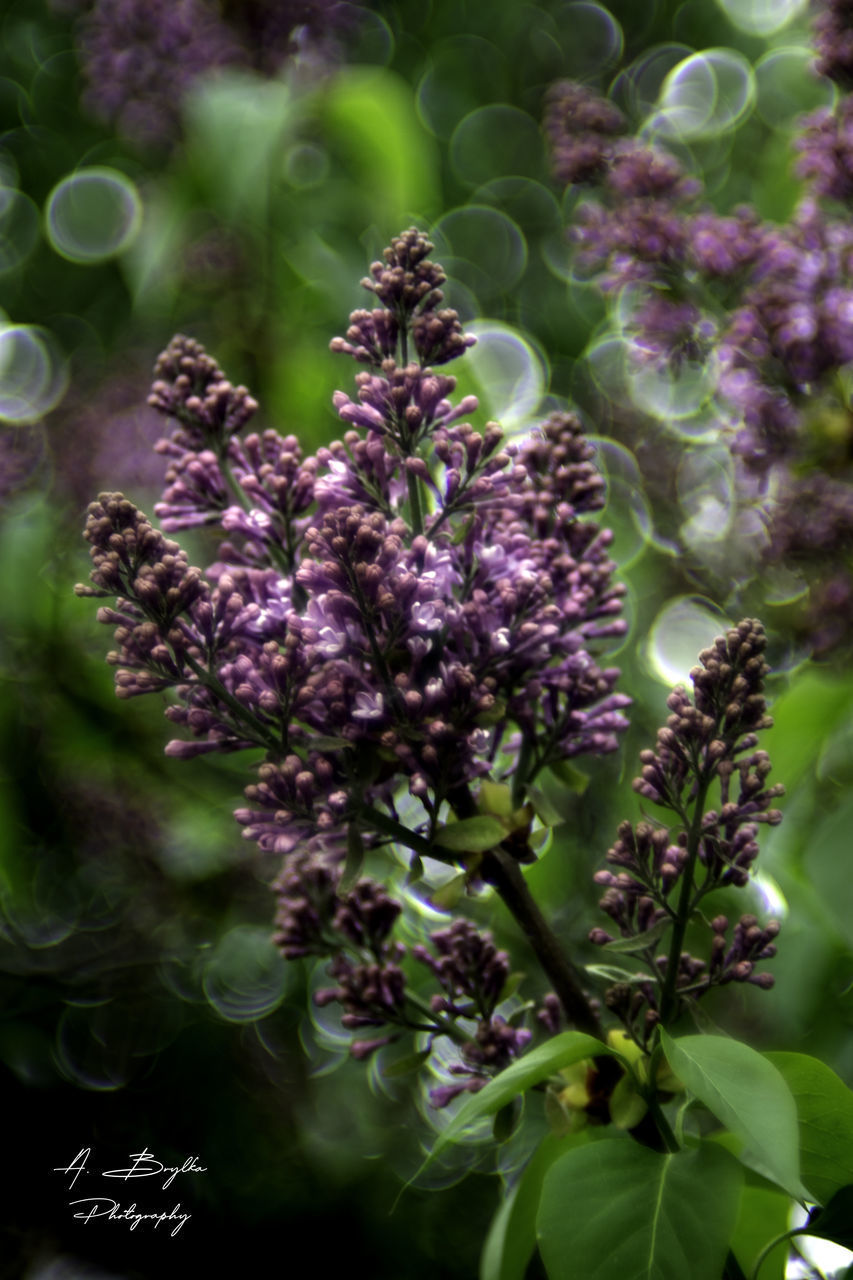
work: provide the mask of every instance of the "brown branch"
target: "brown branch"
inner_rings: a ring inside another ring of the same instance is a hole
[[[578,1029],[599,1039],[604,1039],[600,1022],[583,991],[579,972],[565,954],[530,891],[517,861],[499,846],[484,855],[480,868],[483,878],[494,887],[527,938],[564,1009],[568,1021]]]

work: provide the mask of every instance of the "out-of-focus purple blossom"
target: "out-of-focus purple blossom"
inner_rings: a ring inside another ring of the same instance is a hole
[[[47,420],[47,439],[55,467],[53,487],[57,497],[77,510],[84,511],[93,494],[105,489],[159,490],[162,482],[162,464],[151,450],[158,433],[158,416],[144,403],[150,358],[134,351],[125,352],[119,366],[79,380],[74,379],[68,393]]]
[[[578,263],[585,273],[604,271],[603,285],[609,292],[633,281],[656,281],[664,269],[680,267],[688,253],[689,229],[680,210],[663,200],[628,199],[609,210],[593,200],[581,206],[573,235],[578,247]]]
[[[733,310],[718,346],[721,368],[720,393],[742,420],[735,434],[734,449],[754,468],[765,469],[776,460],[793,454],[801,428],[800,399],[813,393],[815,387],[853,359],[853,231],[844,223],[827,219],[813,202],[805,201],[789,225],[766,234],[740,305]]]
[[[40,424],[11,427],[0,424],[0,512],[15,501],[17,496],[47,481],[49,474],[49,455],[45,433]]]
[[[530,1042],[531,1034],[529,1030],[512,1026],[498,1014],[479,1023],[473,1041],[463,1047],[462,1052],[464,1063],[452,1064],[448,1069],[450,1074],[460,1077],[458,1081],[452,1084],[437,1086],[429,1091],[430,1103],[434,1109],[442,1109],[461,1094],[479,1092],[495,1072],[501,1071],[520,1055]]]
[[[853,17],[848,0],[815,0],[814,6],[813,39],[817,54],[815,68],[818,74],[833,80],[844,90],[853,89]]]
[[[728,217],[707,210],[696,213],[689,219],[689,262],[695,269],[710,280],[731,281],[735,284],[743,283],[746,274],[760,256],[768,231],[750,206],[739,206]]]
[[[853,486],[819,472],[804,476],[787,475],[776,493],[770,528],[770,542],[767,555],[768,560],[795,564],[815,557],[831,562],[842,559],[853,550]]]
[[[173,144],[180,132],[180,100],[193,81],[204,72],[244,63],[245,56],[236,36],[221,19],[216,7],[202,0],[96,0],[79,27],[78,49],[85,79],[84,103],[94,115],[114,125],[120,134],[135,142],[161,147]]]
[[[808,182],[814,195],[847,203],[853,196],[853,99],[845,95],[834,110],[824,108],[800,120],[801,133],[794,141],[794,148],[800,153],[796,166],[796,174]]]
[[[600,181],[607,169],[614,150],[614,139],[626,131],[627,125],[623,115],[615,105],[586,86],[570,81],[559,81],[548,89],[544,121],[544,128],[550,146],[552,165],[556,178],[568,185]]]
[[[249,63],[266,74],[275,74],[287,57],[309,54],[324,60],[332,60],[336,56],[338,38],[347,35],[361,0],[225,0],[223,11],[225,18],[239,37]]]
[[[680,163],[669,153],[647,145],[630,141],[620,143],[614,150],[604,181],[605,187],[619,200],[651,199],[685,203],[698,194],[701,189],[700,181],[686,175]]]
[[[652,288],[647,293],[635,311],[631,331],[634,338],[632,353],[635,358],[658,365],[665,365],[677,373],[684,362],[696,364],[710,357],[715,331],[714,325],[693,302]]]
[[[135,143],[160,148],[172,146],[180,137],[182,97],[199,77],[227,67],[254,68],[273,75],[287,58],[309,49],[327,57],[334,52],[334,37],[346,29],[356,0],[246,0],[220,5],[211,0],[95,0],[75,7],[84,11],[78,25],[77,50],[85,80],[84,103],[95,116],[113,125],[121,135]]]

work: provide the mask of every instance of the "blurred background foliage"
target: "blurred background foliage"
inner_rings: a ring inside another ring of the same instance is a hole
[[[357,283],[391,235],[413,222],[429,230],[449,277],[448,298],[480,340],[458,370],[459,390],[481,396],[479,423],[496,416],[512,435],[567,401],[582,411],[608,480],[607,522],[628,593],[629,634],[614,655],[636,704],[621,757],[594,763],[585,791],[559,796],[562,823],[529,881],[581,957],[597,893],[591,879],[622,818],[635,813],[634,762],[664,716],[664,693],[743,604],[760,614],[771,633],[775,728],[766,745],[789,792],[783,824],[765,837],[754,907],[785,917],[773,992],[728,988],[709,1014],[762,1048],[808,1049],[852,1081],[853,890],[848,861],[853,813],[853,680],[843,646],[817,665],[796,622],[797,586],[747,582],[718,539],[736,503],[724,451],[696,403],[673,411],[672,389],[632,383],[612,342],[613,320],[594,285],[578,276],[565,239],[578,198],[551,179],[540,121],[546,88],[566,76],[610,92],[635,122],[656,110],[689,113],[675,148],[720,211],[747,200],[766,218],[786,220],[801,193],[789,159],[797,116],[832,96],[811,73],[806,10],[793,0],[616,0],[612,3],[455,0],[303,6],[277,45],[250,43],[259,5],[208,6],[231,32],[217,63],[170,78],[161,133],[114,105],[132,79],[133,62],[94,60],[101,4],[8,0],[0,9],[0,541],[2,773],[0,777],[0,1048],[11,1159],[22,1171],[1,1209],[8,1240],[0,1277],[224,1274],[267,1242],[286,1268],[292,1239],[306,1244],[319,1277],[358,1265],[365,1275],[472,1276],[497,1195],[478,1147],[457,1149],[389,1214],[401,1179],[412,1174],[431,1129],[425,1095],[346,1058],[340,1035],[309,1009],[307,994],[322,976],[281,960],[269,940],[274,866],[245,851],[230,815],[245,780],[245,760],[165,761],[162,711],[153,699],[117,704],[90,606],[70,593],[87,568],[80,532],[86,503],[103,487],[122,488],[149,510],[161,486],[162,462],[150,449],[160,430],[145,402],[154,358],[175,331],[191,333],[260,400],[262,425],[298,434],[307,452],[341,433],[330,397],[352,374],[327,348],[364,296]],[[198,1152],[209,1171],[184,1194],[197,1219],[174,1241],[74,1225],[53,1168],[85,1146],[119,1157],[146,1144],[163,1161]],[[494,904],[469,901],[464,909],[492,927],[537,991],[534,960]]]

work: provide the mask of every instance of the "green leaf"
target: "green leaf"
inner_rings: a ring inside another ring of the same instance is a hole
[[[803,864],[810,885],[817,890],[822,905],[848,946],[853,946],[853,885],[849,872],[850,833],[853,822],[853,796],[849,796],[838,807],[821,816],[821,820],[812,825]]]
[[[405,1055],[387,1065],[383,1065],[381,1073],[384,1078],[395,1078],[415,1073],[423,1066],[432,1052],[431,1048],[426,1049]]]
[[[566,811],[565,807],[555,803],[547,796],[543,790],[534,785],[527,785],[526,794],[536,813],[543,824],[548,827],[556,827],[562,825],[570,815]]]
[[[364,846],[362,837],[355,823],[349,825],[347,836],[347,854],[342,874],[337,887],[337,895],[341,898],[346,897],[354,887],[361,873],[364,862]]]
[[[442,848],[461,853],[486,851],[500,844],[506,838],[506,831],[502,823],[495,817],[484,814],[464,819],[447,825],[439,829],[434,837],[434,843]]]
[[[837,1191],[830,1199],[825,1208],[821,1209],[810,1218],[804,1229],[805,1234],[829,1240],[848,1249],[853,1249],[853,1185],[848,1185]]]
[[[753,1186],[747,1180],[742,1191],[738,1218],[730,1243],[731,1249],[745,1274],[751,1277],[761,1252],[773,1240],[786,1234],[788,1230],[791,1200],[787,1195],[775,1188]],[[763,1260],[760,1272],[760,1280],[783,1280],[789,1249],[787,1238]]]
[[[794,1097],[798,1113],[801,1168],[801,1176],[815,1199],[824,1205],[837,1190],[853,1182],[853,1093],[833,1071],[822,1062],[808,1055],[793,1053],[769,1053],[764,1055],[783,1076]]]
[[[584,966],[585,972],[590,975],[612,983],[616,982],[639,983],[648,981],[648,974],[644,972],[638,972],[611,965],[588,964]]]
[[[625,1073],[617,1083],[611,1096],[609,1106],[611,1120],[615,1127],[622,1130],[629,1130],[639,1123],[648,1110],[648,1104],[638,1091],[630,1073]]]
[[[667,1060],[688,1091],[701,1101],[722,1124],[743,1140],[744,1148],[740,1158],[796,1198],[809,1198],[800,1180],[797,1111],[792,1094],[780,1072],[762,1055],[741,1042],[724,1036],[694,1035],[674,1039],[663,1030],[662,1041]]]
[[[476,516],[472,514],[463,522],[453,536],[451,540],[452,545],[457,546],[461,544],[466,538],[470,532],[474,524]]]
[[[547,1135],[536,1149],[517,1185],[503,1200],[491,1224],[481,1256],[479,1280],[523,1280],[531,1257],[536,1247],[536,1218],[544,1176],[555,1160],[572,1148],[596,1140],[605,1130],[587,1128],[567,1136]]]
[[[493,1136],[496,1143],[501,1144],[507,1141],[512,1135],[520,1118],[519,1111],[514,1101],[508,1103],[495,1114],[493,1125]]]
[[[440,910],[451,911],[456,905],[465,891],[468,876],[463,872],[449,880],[430,893],[430,900],[433,906]]]
[[[500,817],[508,817],[513,813],[512,791],[509,785],[487,779],[483,779],[480,784],[477,800],[478,806],[482,812],[496,815]]]
[[[437,208],[435,144],[418,118],[410,86],[399,76],[384,67],[345,67],[325,83],[321,100],[321,125],[326,139],[334,144],[344,169],[344,175],[357,188],[365,204],[365,215],[382,221],[383,225],[404,226],[413,209],[422,210],[425,217]]]
[[[312,750],[327,751],[334,751],[344,749],[352,749],[353,745],[351,741],[340,737],[321,735],[316,735],[312,733],[310,739],[310,746]]]
[[[548,767],[548,771],[565,787],[577,795],[582,795],[586,790],[589,783],[589,775],[579,770],[568,760],[560,760],[551,763]]]
[[[775,776],[783,779],[790,794],[804,773],[813,767],[823,744],[838,725],[849,722],[853,690],[849,678],[841,679],[834,673],[812,668],[800,672],[788,689],[775,700],[773,705],[774,737],[773,759]]]
[[[606,944],[603,950],[616,954],[641,954],[650,947],[655,947],[664,933],[672,924],[668,917],[661,920],[650,929],[643,933],[634,937],[626,938],[620,938]]]
[[[508,1000],[516,993],[527,976],[524,971],[514,971],[508,975],[507,979],[500,993],[498,1003],[502,1003]]]
[[[539,1245],[549,1280],[720,1280],[738,1209],[742,1171],[731,1155],[710,1143],[673,1154],[657,1153],[628,1139],[607,1139],[569,1151],[554,1163],[545,1176],[537,1221]]]
[[[509,1101],[560,1070],[584,1058],[603,1055],[621,1056],[597,1039],[582,1032],[568,1031],[551,1038],[505,1069],[481,1090],[467,1099],[447,1127],[438,1137],[431,1153],[422,1169],[467,1128],[484,1117],[495,1113]]]

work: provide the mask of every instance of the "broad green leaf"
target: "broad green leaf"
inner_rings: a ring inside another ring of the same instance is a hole
[[[611,1121],[617,1129],[630,1130],[642,1120],[648,1109],[648,1104],[638,1091],[631,1075],[627,1072],[617,1083],[611,1096],[609,1106]]]
[[[604,951],[616,954],[641,954],[650,947],[655,947],[666,930],[670,927],[671,922],[668,917],[661,920],[650,929],[634,937],[616,939],[604,946]]]
[[[849,721],[853,688],[849,678],[840,679],[835,674],[812,667],[799,673],[796,680],[773,704],[774,735],[773,748],[774,776],[784,781],[789,792],[793,792],[795,785],[818,757],[822,745],[838,725]]]
[[[427,1162],[435,1158],[443,1148],[452,1142],[469,1126],[486,1116],[493,1114],[514,1098],[563,1068],[585,1058],[606,1054],[620,1056],[599,1040],[582,1032],[566,1031],[548,1040],[505,1069],[477,1093],[470,1096],[460,1108],[446,1129],[439,1135]]]
[[[545,1176],[537,1222],[538,1245],[550,1280],[719,1280],[737,1216],[743,1171],[729,1154],[710,1143],[672,1154],[657,1153],[630,1140],[607,1139],[569,1151],[552,1165]]]
[[[518,1183],[502,1202],[488,1232],[481,1257],[479,1280],[524,1280],[528,1264],[536,1246],[536,1233],[535,1224],[543,1180],[547,1171],[556,1159],[572,1148],[596,1140],[605,1130],[588,1128],[566,1136],[547,1135],[536,1149]]]
[[[433,842],[440,847],[455,852],[482,852],[493,848],[506,838],[506,830],[503,824],[495,817],[483,814],[461,820],[444,826],[436,832]]]
[[[433,906],[440,910],[451,911],[456,905],[464,894],[467,882],[467,874],[463,872],[453,877],[430,893],[429,898]]]
[[[325,84],[321,102],[321,123],[328,138],[336,144],[345,167],[345,176],[359,186],[364,200],[372,202],[375,213],[388,226],[404,226],[411,209],[423,210],[424,216],[437,207],[435,182],[436,162],[435,144],[418,118],[410,86],[400,77],[382,67],[351,67],[342,69]]]
[[[397,1059],[388,1065],[383,1065],[381,1073],[384,1078],[396,1078],[415,1073],[422,1068],[432,1052],[431,1047],[424,1050],[413,1052]]]
[[[509,974],[505,983],[501,990],[498,1003],[502,1003],[508,1000],[516,993],[526,977],[526,973],[522,971],[516,971]]]
[[[838,807],[829,811],[812,829],[804,859],[804,868],[810,883],[816,890],[827,913],[848,945],[853,945],[853,884],[849,872],[850,833],[853,822],[853,796],[849,795]]]
[[[783,1076],[794,1097],[798,1112],[801,1170],[801,1176],[815,1199],[825,1205],[837,1190],[853,1182],[853,1093],[831,1069],[818,1059],[799,1053],[770,1053],[764,1055]]]
[[[819,1210],[809,1219],[804,1234],[829,1240],[847,1249],[853,1249],[853,1185],[848,1185],[837,1191],[831,1198],[825,1208]]]
[[[506,1104],[495,1115],[493,1126],[493,1136],[496,1143],[500,1145],[507,1141],[512,1136],[520,1118],[520,1112],[514,1101]]]
[[[483,779],[480,784],[477,803],[481,811],[503,817],[508,817],[513,813],[512,791],[510,786],[487,779]]]
[[[534,785],[527,785],[526,793],[534,808],[535,812],[545,826],[550,827],[557,827],[564,823],[570,815],[566,812],[566,807],[555,803],[538,787]]]
[[[352,741],[343,738],[334,736],[312,734],[310,740],[310,745],[311,749],[321,751],[332,751],[346,749],[352,749]]]
[[[788,1231],[791,1201],[787,1195],[775,1188],[751,1186],[747,1180],[742,1190],[738,1218],[731,1240],[730,1247],[745,1274],[751,1277],[757,1261],[764,1248]],[[789,1249],[786,1239],[763,1260],[759,1280],[783,1280]]]
[[[792,1094],[780,1072],[762,1055],[741,1042],[724,1036],[694,1035],[674,1039],[663,1031],[662,1041],[667,1060],[688,1091],[701,1101],[721,1123],[745,1142],[741,1159],[796,1198],[809,1198],[800,1180],[797,1111]]]
[[[589,775],[578,769],[568,760],[560,760],[551,763],[548,767],[549,771],[555,776],[562,785],[578,795],[584,794],[589,782]]]

